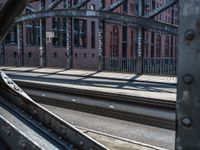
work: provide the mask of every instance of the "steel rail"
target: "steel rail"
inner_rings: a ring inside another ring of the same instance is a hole
[[[157,99],[146,98],[142,97],[126,96],[121,94],[117,94],[88,90],[67,87],[63,87],[53,84],[47,84],[39,82],[18,80],[15,80],[34,100],[40,103],[73,109],[81,111],[85,111],[90,113],[94,113],[119,119],[142,123],[160,127],[175,130],[175,102],[169,101],[160,101]]]
[[[143,27],[154,29],[164,32],[174,34],[172,35],[177,35],[177,27],[179,26],[172,25],[158,21],[152,20],[153,19],[148,19],[141,17],[125,15],[117,13],[107,11],[93,10],[84,10],[78,9],[80,10],[74,9],[58,9],[54,10],[46,10],[33,13],[28,15],[24,15],[17,17],[15,22],[21,22],[30,20],[35,19],[47,18],[52,17],[85,17],[96,18],[112,20],[125,23],[135,24],[140,26]]]
[[[1,73],[0,80],[0,86],[1,92],[0,94],[8,100],[7,103],[11,103],[16,107],[25,112],[34,118],[39,122],[41,122],[46,129],[49,129],[61,137],[62,141],[62,145],[63,145],[69,141],[79,149],[84,149],[86,150],[91,149],[100,150],[107,149],[102,145],[97,142],[81,132],[68,123],[61,119],[44,108],[35,102],[21,89],[9,78],[2,72],[0,72]],[[70,149],[66,144],[66,148]],[[54,136],[50,135],[49,135],[50,138]],[[3,100],[4,104],[6,103]]]

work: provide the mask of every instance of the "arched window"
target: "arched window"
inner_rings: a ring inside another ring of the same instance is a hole
[[[157,35],[156,42],[156,57],[161,57],[161,36],[159,35]]]
[[[165,57],[169,57],[169,36],[167,36],[165,42]]]
[[[119,34],[118,27],[114,26],[112,29],[112,31],[110,35],[110,42],[111,40],[110,47],[111,48],[110,53],[111,57],[118,57],[119,55]]]

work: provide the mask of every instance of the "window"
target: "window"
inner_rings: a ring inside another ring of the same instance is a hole
[[[128,12],[128,2],[126,1],[123,5],[123,12]]]
[[[40,24],[39,20],[36,20],[32,21],[27,21],[26,24],[26,41],[27,45],[38,46],[39,46],[40,42]],[[44,28],[43,26],[42,28]]]
[[[169,36],[166,36],[165,45],[165,57],[169,57]]]
[[[126,25],[125,24],[122,28],[122,41],[123,39],[122,44],[122,57],[125,57],[123,58],[127,57],[127,35],[128,29]]]
[[[95,47],[96,37],[95,39],[96,35],[95,37],[96,32],[95,27],[95,23],[93,20],[91,23],[91,48],[95,48]]]
[[[8,44],[17,44],[17,28],[15,24],[9,31],[5,39],[5,43]]]
[[[156,57],[161,57],[161,36],[159,34],[156,39]]]
[[[171,36],[171,43],[170,47],[171,45],[170,52],[170,57],[173,57],[174,44],[174,38],[175,37]]]
[[[151,57],[154,57],[154,42],[155,34],[152,30],[151,35]]]
[[[78,2],[78,0],[74,0],[74,4],[75,6]]]
[[[86,48],[87,38],[86,39],[87,33],[86,35],[87,31],[86,31],[87,29],[86,20],[80,19],[76,19],[75,17],[74,22],[74,46],[77,47]]]
[[[153,0],[152,3],[152,10],[155,10],[156,6],[156,4],[155,0]]]
[[[53,39],[53,46],[61,47],[65,47],[66,45],[66,18],[52,18],[52,26],[54,34],[55,35]]]
[[[93,4],[91,4],[91,10],[95,10],[95,5]]]
[[[134,43],[135,45],[134,38],[134,31],[132,29],[131,34],[131,57],[135,56],[134,55]]]
[[[119,33],[118,28],[119,27],[115,26],[112,28],[112,32],[110,32],[110,42],[111,40],[110,47],[111,48],[110,53],[111,57],[118,57],[119,55]]]

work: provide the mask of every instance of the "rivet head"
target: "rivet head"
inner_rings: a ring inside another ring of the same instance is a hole
[[[200,25],[200,19],[198,19],[197,22],[198,25]]]
[[[192,120],[190,118],[186,117],[182,119],[182,124],[187,127],[190,127],[192,124]]]
[[[192,75],[190,74],[186,74],[185,76],[184,74],[183,80],[185,84],[189,84],[193,83],[193,79],[194,80]]]
[[[13,82],[9,80],[6,82],[9,84],[13,84]]]
[[[193,40],[195,37],[195,32],[193,30],[189,30],[185,32],[185,39],[188,40]]]
[[[63,139],[62,136],[59,136],[58,139],[61,140]]]
[[[84,142],[82,141],[80,141],[79,145],[82,146],[84,145]]]
[[[16,91],[20,91],[20,88],[19,87],[15,85],[14,88]]]

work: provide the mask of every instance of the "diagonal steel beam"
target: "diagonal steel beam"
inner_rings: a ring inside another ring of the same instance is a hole
[[[128,1],[126,0],[118,0],[116,1],[111,5],[107,8],[106,8],[102,10],[108,11],[112,11],[124,3]]]
[[[172,6],[177,3],[178,3],[179,0],[172,0],[170,1],[164,5],[163,5],[160,7],[156,9],[152,12],[144,16],[144,17],[149,19],[154,17],[164,11]]]
[[[27,6],[26,8],[30,10],[32,12],[36,12],[38,10],[35,10],[32,6],[28,5]]]
[[[76,9],[80,8],[85,5],[90,1],[92,0],[82,0],[80,1],[75,5],[72,7],[71,8],[75,9],[76,7]]]
[[[49,5],[47,9],[53,9],[59,5],[63,0],[56,0],[54,1]]]
[[[132,16],[115,13],[108,11],[91,10],[73,9],[58,9],[56,10],[48,10],[44,11],[36,12],[32,14],[26,15],[21,16],[16,18],[16,22],[21,22],[29,20],[36,19],[52,17],[83,17],[98,18],[112,20],[127,23],[139,25],[139,26],[157,30],[161,31],[175,35],[177,35],[177,26],[173,25],[172,25],[158,21],[152,19],[148,19],[141,17]]]
[[[4,2],[0,10],[0,41],[3,40],[3,39],[8,31],[8,30],[14,21],[16,16],[20,15],[21,14],[23,10],[26,6],[28,2],[28,0],[5,0],[5,2],[3,1],[0,2]]]

